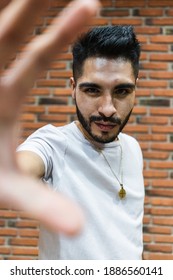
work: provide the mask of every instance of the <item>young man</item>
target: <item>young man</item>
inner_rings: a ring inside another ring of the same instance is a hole
[[[72,96],[75,102],[78,120],[62,127],[56,127],[48,125],[36,131],[19,147],[18,157],[20,166],[23,171],[43,180],[51,185],[54,191],[62,193],[80,205],[84,212],[86,221],[83,229],[79,235],[72,238],[59,234],[51,232],[42,227],[40,233],[40,259],[141,259],[143,247],[142,236],[142,227],[144,196],[143,174],[143,162],[140,148],[135,139],[121,132],[128,120],[134,107],[135,90],[138,74],[140,47],[132,28],[128,26],[108,26],[106,27],[98,27],[81,36],[73,46],[73,77],[71,78]]]

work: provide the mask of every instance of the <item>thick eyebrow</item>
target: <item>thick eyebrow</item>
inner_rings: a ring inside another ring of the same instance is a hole
[[[119,83],[116,87],[115,85],[115,89],[124,89],[122,88],[128,89],[126,88],[130,89],[135,90],[135,87],[136,85],[132,83],[124,83],[120,84]]]
[[[78,87],[79,87],[80,90],[84,89],[82,88],[87,88],[88,87],[102,89],[100,88],[102,87],[97,84],[96,83],[84,82],[85,83],[80,83]]]

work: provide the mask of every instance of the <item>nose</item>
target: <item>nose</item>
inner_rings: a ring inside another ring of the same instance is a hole
[[[116,112],[115,103],[114,105],[113,99],[111,95],[107,95],[101,98],[99,106],[98,111],[100,115],[108,118],[113,116]]]

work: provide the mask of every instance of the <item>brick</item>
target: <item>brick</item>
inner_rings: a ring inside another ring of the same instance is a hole
[[[132,0],[130,1],[126,0],[122,1],[120,0],[116,0],[115,5],[115,7],[118,7],[116,8],[121,7],[145,7],[146,3],[146,1],[144,0],[139,0],[141,1],[136,0]]]
[[[151,221],[151,217],[149,216],[144,216],[143,221],[144,226],[145,224],[149,224]]]
[[[64,62],[52,62],[49,67],[49,69],[65,69],[66,67],[66,63]]]
[[[91,18],[90,25],[91,27],[96,26],[101,26],[108,25],[109,24],[109,20],[106,18],[93,18],[92,20]]]
[[[161,198],[166,197],[171,197],[169,198],[173,197],[173,190],[169,189],[170,190],[165,189],[167,190],[163,189],[165,190],[159,189],[150,189],[146,190],[146,195],[154,197],[158,196],[156,197],[163,197]]]
[[[172,41],[172,36],[170,35],[153,35],[155,36],[150,36],[150,42],[153,43],[157,43],[164,44],[162,43],[166,44],[170,43],[171,45]]]
[[[148,37],[145,35],[138,35],[138,39],[141,44],[141,48],[143,51],[143,47],[146,43],[147,45]]]
[[[37,221],[27,220],[19,220],[15,222],[15,226],[18,228],[34,228],[38,227],[39,223]]]
[[[151,79],[172,79],[173,77],[173,73],[172,72],[158,71],[153,71],[152,73],[151,71],[149,75]]]
[[[151,135],[141,134],[139,134],[135,137],[139,140],[137,141],[145,141],[149,142],[147,141],[163,142],[167,140],[167,138],[164,133],[164,136],[163,134],[161,135],[162,134],[158,135],[158,134],[153,135],[149,134]]]
[[[11,238],[9,241],[9,245],[22,246],[37,246],[38,244],[38,239],[34,238]]]
[[[160,225],[172,226],[173,224],[173,219],[169,218],[153,218],[153,224]]]
[[[139,80],[138,85],[139,87],[150,88],[160,88],[158,87],[162,88],[166,88],[168,84],[168,83],[169,82],[165,81],[160,80],[162,81],[152,80],[153,81],[147,80]]]
[[[160,7],[173,6],[173,4],[172,0],[167,0],[161,1],[163,0],[156,0],[158,1],[154,0],[150,0],[148,3],[148,6],[151,7],[158,7],[156,8]]]
[[[141,99],[140,101],[140,105],[150,106],[157,107],[161,107],[161,106],[165,107],[169,107],[170,105],[170,100],[168,99],[162,99],[164,98],[160,99],[146,98],[145,99]]]
[[[26,96],[24,99],[24,103],[22,104],[36,104],[36,100],[35,97],[30,96]]]
[[[18,230],[19,236],[24,237],[38,237],[39,233],[39,230],[37,229],[20,229]]]
[[[144,172],[144,176],[147,178],[166,178],[168,175],[169,174],[165,171],[159,171],[145,170]]]
[[[173,188],[173,180],[160,180],[154,179],[156,180],[152,180],[152,187],[160,187],[163,188],[161,187],[168,188]]]
[[[50,93],[49,89],[41,88],[34,88],[31,90],[31,94],[36,95],[48,95]]]
[[[153,116],[155,117],[147,117],[141,116],[143,117],[139,117],[137,120],[137,123],[146,124],[158,124],[167,125],[169,120],[169,118],[167,117],[160,117],[160,118]]]
[[[72,59],[72,54],[70,53],[61,53],[56,56],[58,57],[55,57],[55,61],[56,59],[61,60],[67,60],[67,61]]]
[[[129,16],[129,12],[128,8],[127,10],[118,10],[107,8],[109,9],[102,9],[101,12],[101,16],[104,17],[110,17],[125,16]]]
[[[40,99],[39,97],[39,101],[38,104],[41,105],[69,105],[67,104],[68,102],[68,98],[64,97],[63,98],[61,97],[62,98],[58,97],[59,98],[55,97],[56,98],[48,97],[50,98],[41,97]]]
[[[135,26],[135,27],[134,29],[137,34],[160,34],[161,32],[161,28],[159,27],[150,26],[150,28],[147,27],[149,26]]]
[[[152,25],[156,26],[157,25],[161,26],[164,25],[168,25],[166,26],[171,25],[172,27],[173,23],[173,19],[171,18],[147,18],[146,21],[146,25]]]
[[[68,4],[70,1],[68,0],[62,0],[56,1],[58,0],[52,0],[51,3],[50,9],[51,8],[64,8],[64,6]]]
[[[32,105],[34,106],[30,105],[26,105],[22,106],[22,112],[24,113],[28,112],[26,113],[30,112],[28,113],[44,113],[45,111],[45,107],[43,106],[37,106],[39,105],[36,106]]]
[[[168,116],[172,116],[173,114],[173,109],[171,108],[151,108],[150,110],[150,114],[153,115],[157,115]]]
[[[59,121],[59,122],[63,121],[61,122],[66,122],[68,121],[68,117],[64,114],[55,114],[57,115],[52,114],[50,115],[39,115],[38,119],[39,121],[50,122],[55,122]]]
[[[37,256],[38,254],[38,249],[33,247],[34,248],[27,248],[23,247],[23,248],[16,247],[12,247],[11,250],[13,255],[28,255],[33,256],[31,255]]]
[[[72,113],[72,114],[76,112],[76,110],[74,106],[67,106],[69,107],[64,106],[60,106],[56,105],[58,106],[49,106],[48,111],[50,113],[63,113],[67,114],[68,113]]]
[[[163,54],[156,53],[158,54],[151,53],[150,56],[150,60],[153,61],[159,61],[163,62],[161,61],[165,62],[166,61],[171,62],[173,59],[173,54],[171,54],[167,53],[169,54],[161,53]]]
[[[170,245],[166,245],[150,244],[145,244],[144,246],[145,250],[153,252],[157,252],[161,253],[159,252],[168,253],[172,253],[172,246]]]
[[[147,110],[146,111],[146,107],[141,106],[139,107],[134,107],[133,112],[133,114],[138,114],[136,115],[142,114],[146,114]]]
[[[5,220],[0,220],[0,227],[3,227],[5,224]]]
[[[111,20],[112,25],[131,25],[135,26],[136,25],[141,25],[142,23],[142,19],[136,18],[123,18],[125,19],[119,18],[115,19],[115,18]]]
[[[46,125],[46,122],[44,122],[40,123],[42,122],[36,123],[30,122],[32,123],[28,122],[24,122],[26,123],[22,123],[22,126],[26,129],[34,129],[34,130],[38,129],[43,126]]]
[[[50,78],[70,78],[72,75],[72,71],[68,70],[70,71],[50,71],[49,74]]]
[[[172,206],[173,204],[173,199],[169,198],[162,198],[156,197],[158,198],[154,197],[152,198],[151,199],[151,203],[152,205],[156,205],[159,206],[157,205],[162,206]],[[172,222],[170,218],[169,223],[170,221],[172,225],[172,223],[173,219]]]
[[[161,89],[153,89],[153,91],[152,91],[154,96],[162,96],[169,97],[173,97],[173,90],[171,89],[172,90],[168,89],[163,89],[165,90]]]
[[[142,69],[151,70],[149,69],[154,70],[152,69],[159,70],[157,69],[162,70],[167,70],[168,66],[167,63],[161,62],[157,63],[159,62],[144,62],[140,64],[140,68]]]
[[[10,254],[11,250],[9,247],[1,247],[0,245],[0,254],[4,254],[5,255]]]
[[[53,94],[56,95],[63,95],[64,96],[65,95],[70,96],[68,95],[72,96],[71,95],[72,90],[69,88],[57,88],[59,89],[54,89]]]
[[[170,227],[166,227],[166,226],[163,227],[159,226],[161,227],[155,226],[145,226],[144,228],[144,232],[145,232],[153,234],[165,234],[167,236],[171,234],[171,232],[172,232]]]
[[[5,238],[0,238],[0,245],[4,245],[5,243]]]
[[[59,80],[55,79],[57,80],[49,79],[51,80],[38,80],[37,82],[37,86],[48,87],[54,87],[58,86],[56,87],[60,86],[61,87],[66,85],[66,84],[65,80],[61,80],[57,79]]]
[[[139,142],[141,143],[139,143],[142,150],[145,151],[143,150],[148,150],[149,148],[149,143]]]
[[[149,235],[144,234],[143,239],[143,241],[148,243],[149,241],[149,244],[152,240],[152,237]]]
[[[160,150],[165,151],[172,151],[173,147],[173,144],[167,143],[155,143],[153,144],[152,142],[151,147],[151,149],[155,150],[159,150],[162,151]]]
[[[132,133],[137,132],[147,133],[148,131],[148,127],[147,126],[143,126],[137,125],[139,126],[135,125],[129,125],[125,127],[124,132],[125,130],[127,134],[127,131],[129,133],[134,132]]]
[[[160,215],[164,216],[162,215],[168,216],[172,216],[173,214],[173,209],[171,208],[165,208],[167,209],[159,208],[151,208],[150,214],[153,215]]]
[[[158,44],[160,45],[156,44],[149,44],[145,43],[147,44],[143,44],[141,49],[143,50],[141,51],[155,52],[153,51],[158,52],[167,52],[169,51],[168,46],[169,45]]]
[[[100,1],[102,6],[105,7],[109,7],[113,5],[112,2],[112,0],[102,0]]]
[[[173,167],[173,162],[167,161],[168,162],[163,161],[159,162],[160,161],[154,162],[150,161],[149,166],[150,168],[165,169],[172,169]]]
[[[0,236],[16,236],[17,234],[17,229],[5,228],[0,228]]]
[[[135,9],[133,14],[135,15],[133,16],[138,16],[151,17],[162,16],[163,14],[163,9],[154,9],[144,8],[142,9]]]
[[[144,158],[151,159],[158,159],[162,160],[161,159],[163,160],[168,159],[169,155],[169,153],[165,152],[148,152],[144,151],[143,154]]]
[[[161,235],[158,235],[154,236],[154,241],[158,243],[173,243],[173,236],[165,236]]]
[[[170,9],[166,11],[166,15],[171,16],[173,16],[173,9],[169,8]]]
[[[146,255],[148,256],[147,259],[150,260],[172,260],[173,258],[173,254],[164,254],[166,253],[162,254],[161,253],[155,254],[154,253]]]
[[[155,133],[160,133],[158,132],[163,133],[172,133],[173,131],[173,127],[171,126],[161,126],[163,127],[158,126],[154,126],[153,128],[152,126],[152,132]]]
[[[20,117],[20,121],[22,122],[23,121],[35,121],[36,117],[34,114],[22,114]]]
[[[141,89],[137,88],[136,95],[136,97],[143,96],[141,97],[150,96],[151,92],[150,89]]]
[[[8,219],[12,218],[16,218],[17,217],[17,213],[13,211],[0,210],[0,218],[10,218]]]

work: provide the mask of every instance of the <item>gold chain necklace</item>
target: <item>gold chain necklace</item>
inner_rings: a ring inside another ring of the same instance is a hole
[[[102,148],[98,148],[88,136],[84,130],[79,122],[77,122],[77,126],[82,133],[84,135],[85,139],[89,141],[97,152],[101,154],[106,162],[112,173],[117,180],[120,186],[120,189],[118,193],[120,199],[122,199],[126,197],[126,190],[124,189],[123,180],[123,169],[122,165],[123,161],[123,152],[122,147],[120,142],[120,146],[121,151],[120,166],[120,175],[121,179],[118,178],[118,177],[113,170],[108,160],[105,155],[101,149]]]

